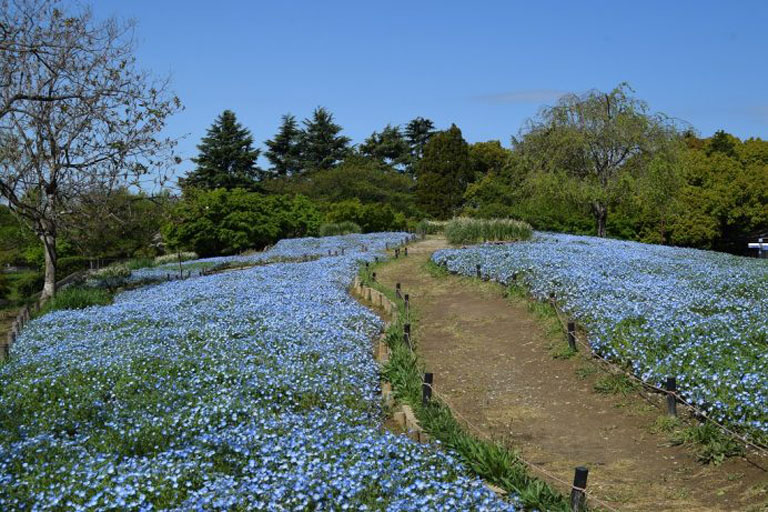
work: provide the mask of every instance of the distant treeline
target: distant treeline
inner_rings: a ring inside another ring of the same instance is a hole
[[[388,125],[354,146],[329,111],[320,107],[299,125],[294,116],[285,115],[276,135],[264,143],[264,154],[271,165],[264,170],[257,165],[262,150],[255,145],[250,131],[239,123],[232,111],[224,111],[213,123],[199,145],[193,168],[179,181],[179,192],[169,191],[157,198],[136,194],[124,188],[99,198],[97,192],[83,198],[57,240],[59,263],[64,272],[86,266],[92,258],[147,257],[170,251],[189,249],[207,257],[267,246],[282,238],[333,232],[341,222],[366,232],[416,228],[421,219],[443,220],[457,216],[518,219],[529,222],[535,229],[593,235],[744,253],[747,240],[768,230],[768,142],[755,138],[743,141],[721,130],[708,138],[698,137],[694,130],[650,110],[625,84],[607,93],[591,91],[583,95],[569,95],[531,119],[506,148],[497,140],[468,144],[457,125],[439,131],[431,120],[418,117],[401,126]],[[23,263],[41,269],[44,259],[38,238],[0,205],[0,263]]]

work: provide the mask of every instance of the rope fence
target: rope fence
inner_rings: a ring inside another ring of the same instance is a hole
[[[757,443],[736,432],[719,422],[713,419],[703,410],[685,399],[676,391],[662,388],[640,378],[594,351],[589,343],[579,337],[575,331],[569,330],[567,321],[563,319],[563,315],[557,304],[555,297],[551,296],[549,302],[556,314],[557,319],[568,338],[585,349],[590,356],[596,359],[616,373],[621,374],[634,381],[646,388],[665,395],[673,400],[682,404],[692,411],[695,415],[716,426],[723,432],[732,438],[752,448],[763,456],[768,456],[768,448]],[[671,404],[667,408],[675,410]]]

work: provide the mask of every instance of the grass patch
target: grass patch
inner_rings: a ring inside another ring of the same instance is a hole
[[[637,391],[639,386],[634,380],[623,374],[606,374],[608,375],[601,376],[595,383],[593,387],[596,392],[603,394],[618,394],[626,396]]]
[[[395,292],[371,280],[371,275],[380,264],[371,264],[368,268],[362,267],[359,274],[364,283],[383,293],[398,305],[398,321],[390,324],[385,337],[390,348],[390,358],[382,373],[392,385],[395,398],[400,402],[411,406],[422,427],[431,437],[459,455],[462,461],[474,474],[516,496],[524,503],[527,509],[533,509],[564,512],[571,509],[566,498],[546,483],[532,476],[520,459],[519,454],[501,442],[477,438],[456,420],[448,407],[436,397],[424,407],[421,401],[421,387],[424,365],[416,353],[411,351],[403,339],[403,325],[406,321],[403,300],[395,300]],[[428,263],[424,268],[435,276],[448,275],[446,270],[433,263]],[[414,319],[412,314],[409,320],[413,325]]]
[[[716,426],[711,423],[702,423],[672,432],[672,443],[678,445],[692,445],[699,461],[706,464],[720,465],[727,457],[742,455],[745,451],[741,444],[724,433]]]
[[[45,303],[38,313],[39,317],[51,311],[60,310],[64,310],[83,309],[90,306],[99,305],[106,305],[111,303],[113,298],[113,294],[104,289],[69,287],[61,290],[52,298]]]
[[[521,221],[510,219],[480,219],[460,217],[451,220],[445,225],[444,232],[448,241],[453,244],[474,243],[484,241],[503,241],[526,240],[531,238],[533,231],[530,225]]]

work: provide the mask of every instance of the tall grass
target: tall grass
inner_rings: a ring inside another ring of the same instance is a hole
[[[511,219],[479,219],[460,217],[453,219],[446,224],[444,231],[446,237],[450,243],[455,244],[475,243],[485,241],[503,241],[526,240],[532,236],[533,229],[528,223]]]
[[[319,236],[323,237],[328,236],[334,236],[352,233],[361,233],[362,231],[361,227],[356,223],[349,221],[345,221],[337,223],[326,223],[320,226],[319,231]]]
[[[416,228],[418,233],[429,234],[435,234],[442,233],[445,228],[447,221],[435,221],[431,220],[423,219],[418,224]]]
[[[71,287],[60,290],[56,293],[54,297],[47,301],[39,311],[38,317],[50,311],[68,309],[83,309],[90,306],[97,305],[106,305],[111,303],[113,295],[109,291],[102,289]]]

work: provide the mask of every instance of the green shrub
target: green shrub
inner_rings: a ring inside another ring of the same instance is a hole
[[[28,298],[42,291],[44,280],[43,274],[37,273],[30,273],[19,277],[16,283],[16,290],[19,298]]]
[[[112,303],[112,294],[105,290],[101,289],[70,287],[58,291],[54,297],[47,301],[40,311],[40,315],[44,314],[50,311],[69,309],[81,309],[95,305],[104,305]]]
[[[320,226],[319,231],[319,237],[342,235],[352,233],[361,233],[362,231],[359,225],[350,221],[345,221],[337,223],[326,223]]]
[[[59,258],[57,262],[57,275],[59,278],[63,278],[73,273],[88,269],[90,265],[88,258],[81,256],[69,256],[65,257]]]
[[[173,215],[176,221],[165,226],[164,231],[165,239],[171,246],[191,249],[202,257],[239,253],[248,249],[260,249],[284,238],[310,236],[316,234],[322,216],[313,203],[304,196],[269,196],[241,189],[231,189],[202,190],[186,189],[182,200],[174,208]]]
[[[461,217],[453,219],[446,224],[444,229],[445,235],[449,242],[454,244],[473,243],[484,241],[508,241],[529,239],[532,235],[532,229],[530,225],[524,222],[511,219],[481,219]]]
[[[6,299],[10,293],[11,289],[6,276],[4,273],[0,272],[0,300]]]

